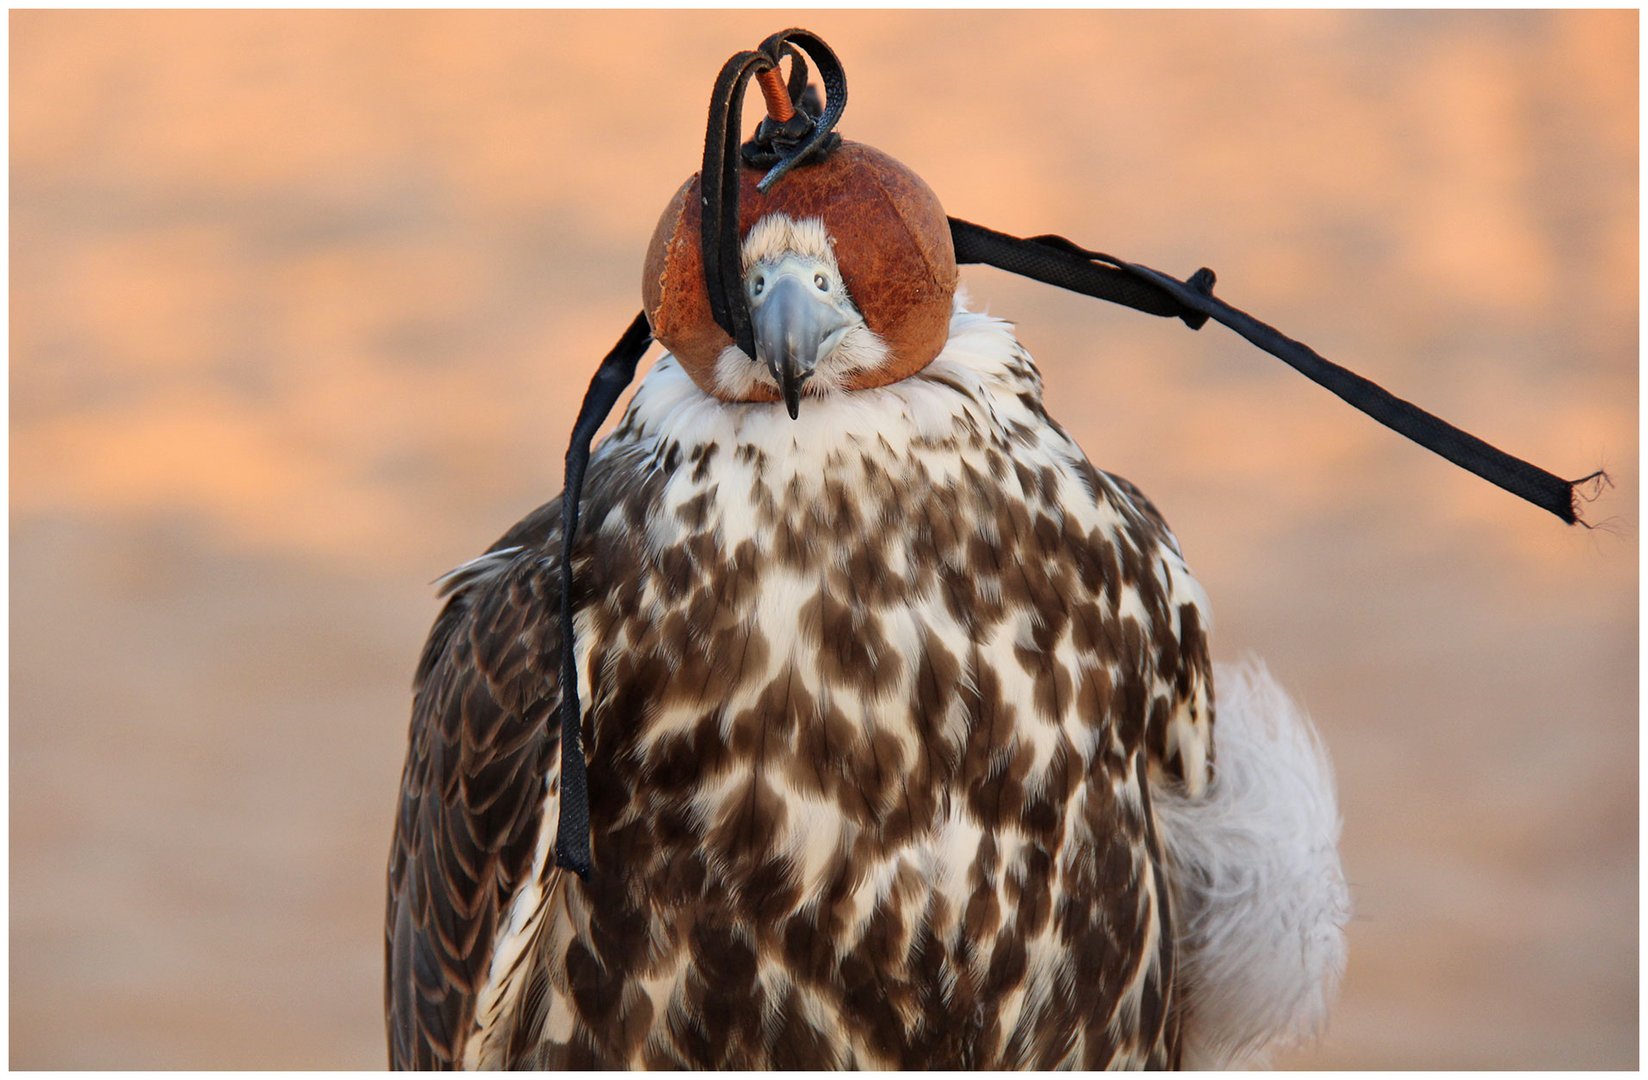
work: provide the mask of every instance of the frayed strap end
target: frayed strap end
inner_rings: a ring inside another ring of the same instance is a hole
[[[1568,513],[1562,517],[1569,524],[1579,524],[1588,529],[1593,529],[1598,527],[1584,520],[1581,504],[1594,502],[1601,497],[1603,491],[1615,486],[1610,475],[1604,470],[1600,469],[1588,475],[1568,482],[1570,499]]]

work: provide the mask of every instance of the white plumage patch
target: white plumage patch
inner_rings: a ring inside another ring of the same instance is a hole
[[[746,273],[761,261],[775,261],[786,254],[794,254],[821,262],[833,271],[838,271],[837,260],[826,228],[821,218],[794,219],[780,212],[764,216],[755,223],[746,235],[741,248],[742,269]]]
[[[1217,712],[1214,777],[1202,797],[1191,799],[1163,789],[1154,792],[1161,834],[1176,873],[1181,933],[1180,971],[1186,993],[1183,1062],[1186,1069],[1260,1065],[1268,1053],[1319,1035],[1343,974],[1350,903],[1338,853],[1340,822],[1331,765],[1311,722],[1256,659],[1237,664],[1216,664]]]

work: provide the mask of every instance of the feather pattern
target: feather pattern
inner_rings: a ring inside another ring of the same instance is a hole
[[[451,594],[421,661],[390,876],[387,991],[392,1064],[400,1067],[721,1068],[1169,1066],[1179,1063],[1185,1022],[1174,872],[1156,816],[1163,797],[1193,816],[1211,777],[1213,709],[1205,598],[1161,517],[1134,487],[1094,468],[1043,408],[1040,375],[1005,323],[958,309],[945,351],[917,375],[881,388],[813,397],[794,422],[778,406],[722,402],[701,392],[670,357],[656,365],[592,461],[574,570],[595,870],[587,885],[554,869],[559,503],[541,508],[447,582]]]

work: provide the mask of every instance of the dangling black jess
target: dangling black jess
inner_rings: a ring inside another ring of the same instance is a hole
[[[639,313],[599,367],[587,391],[574,426],[567,455],[562,511],[561,603],[560,802],[555,865],[572,870],[586,881],[591,870],[590,833],[586,765],[581,738],[581,712],[576,665],[573,556],[583,484],[593,437],[633,378],[638,363],[653,338],[644,312]]]

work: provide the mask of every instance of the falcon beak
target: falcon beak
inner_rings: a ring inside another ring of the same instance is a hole
[[[800,277],[787,274],[776,275],[769,292],[751,314],[758,353],[779,386],[791,419],[797,418],[802,385],[813,375],[820,360],[832,350],[850,324],[828,298]]]

